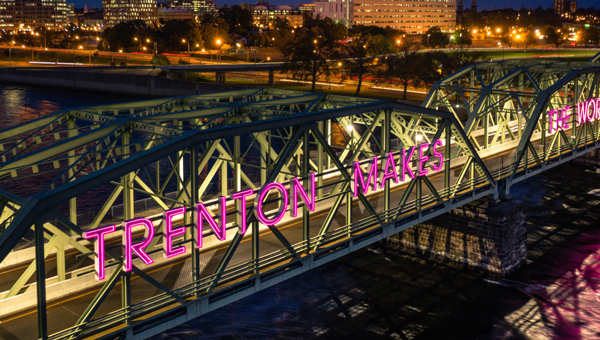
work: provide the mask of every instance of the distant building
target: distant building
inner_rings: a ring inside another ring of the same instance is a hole
[[[348,26],[351,15],[350,11],[352,10],[353,6],[348,6],[348,0],[313,0],[315,5],[315,9],[314,14],[316,18],[317,14],[320,18],[330,18],[335,21],[333,22],[342,23]]]
[[[180,8],[187,9],[194,14],[199,14],[216,12],[217,10],[216,4],[211,0],[173,0],[168,3],[169,7],[174,8]]]
[[[423,34],[431,27],[438,26],[444,32],[453,32],[456,28],[456,11],[457,5],[456,0],[427,0],[410,2],[397,0],[313,0],[315,7],[314,14],[323,17],[328,17],[339,22],[346,22],[349,26],[356,25],[387,27],[404,30],[409,34]]]
[[[68,7],[67,16],[67,21],[70,23],[77,24],[77,18],[75,12],[75,7],[74,3],[67,3],[67,9]]]
[[[314,13],[316,7],[315,4],[299,4],[296,6],[299,11],[304,12]]]
[[[103,10],[101,9],[91,9],[93,10],[84,11],[83,15],[79,17],[79,22],[80,26],[81,24],[85,25],[89,27],[94,27],[102,28],[104,24],[103,15]]]
[[[303,12],[286,5],[280,6],[266,6],[262,5],[255,7],[253,13],[254,25],[261,28],[267,28],[272,25],[275,18],[287,19],[292,27],[301,27],[303,24]]]
[[[567,13],[572,13],[576,11],[577,9],[577,2],[574,0],[554,0],[554,7],[555,13],[559,14],[560,15]]]
[[[69,8],[65,0],[49,0],[45,1],[31,0],[16,0],[14,1],[6,1],[0,2],[0,29],[31,29],[39,27],[54,28],[58,28],[63,25],[67,25]]]
[[[104,27],[112,27],[121,22],[131,21],[140,19],[144,21],[148,24],[154,24],[157,20],[157,0],[103,0],[104,20]]]
[[[157,18],[159,21],[162,19],[166,21],[171,20],[189,20],[195,18],[195,14],[188,9],[184,8],[178,8],[164,7],[162,8],[158,8],[157,13]]]

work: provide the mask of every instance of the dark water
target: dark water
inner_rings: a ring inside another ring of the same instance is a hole
[[[513,197],[527,202],[528,244],[528,260],[526,265],[508,278],[502,279],[488,277],[403,253],[391,245],[375,246],[357,252],[234,303],[155,337],[154,339],[479,339],[600,339],[600,175],[594,167],[566,163],[511,189]],[[25,87],[0,85],[0,130],[65,108],[136,100],[131,98]]]
[[[70,91],[57,89],[12,85],[7,85],[0,83],[0,131],[52,113],[63,109],[79,107],[139,100],[139,98],[100,94],[89,92]]]

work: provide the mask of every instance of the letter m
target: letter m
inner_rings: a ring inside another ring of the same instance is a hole
[[[354,162],[354,186],[353,184],[354,197],[358,197],[358,188],[360,187],[361,192],[365,195],[368,191],[368,188],[372,181],[372,185],[374,192],[377,188],[377,180],[378,176],[377,172],[378,162],[378,158],[376,155],[372,160],[370,166],[368,178],[365,184],[363,173],[361,168],[359,162]]]

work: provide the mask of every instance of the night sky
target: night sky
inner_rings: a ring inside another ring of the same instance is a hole
[[[518,9],[525,4],[525,7],[535,8],[541,5],[543,8],[552,7],[553,0],[502,0],[502,7],[495,7],[498,8],[513,7]],[[67,0],[68,3],[74,2],[76,7],[82,7],[87,2],[89,8],[101,7],[102,0]],[[312,3],[312,0],[267,0],[271,3],[280,5],[284,4],[291,5],[295,5],[299,3]],[[478,9],[481,10],[485,9],[490,10],[496,6],[497,0],[478,0]],[[256,3],[256,0],[213,0],[216,2],[217,6],[239,4],[242,2],[249,3]],[[598,8],[600,4],[600,0],[582,0],[578,2],[578,7],[594,7]],[[463,0],[465,8],[470,7],[471,3],[471,0]]]

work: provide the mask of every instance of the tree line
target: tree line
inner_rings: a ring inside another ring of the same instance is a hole
[[[465,30],[464,35],[456,34],[454,49],[449,52],[426,50],[424,44],[409,37],[401,30],[371,26],[355,26],[348,30],[345,26],[330,19],[306,18],[303,27],[295,29],[293,34],[284,33],[284,28],[277,31],[279,36],[287,37],[281,45],[276,45],[280,50],[285,60],[283,72],[291,75],[293,79],[311,82],[311,91],[315,90],[317,80],[321,77],[329,78],[333,76],[356,80],[357,84],[355,95],[359,97],[364,79],[369,78],[372,83],[377,85],[388,84],[401,84],[403,88],[403,99],[405,99],[409,84],[417,87],[433,83],[474,62],[483,58],[483,54],[475,52],[467,52],[463,48],[471,43],[469,36]],[[447,36],[437,29],[440,34],[429,37],[429,44],[442,47],[446,46]],[[438,39],[441,34],[444,39]]]

